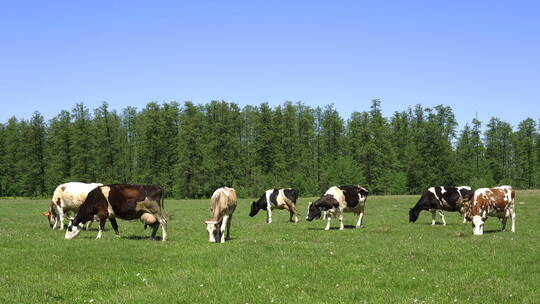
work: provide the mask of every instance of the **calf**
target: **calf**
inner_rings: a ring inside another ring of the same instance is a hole
[[[267,223],[272,223],[272,209],[287,209],[290,213],[290,217],[289,221],[296,223],[298,222],[298,214],[296,206],[296,202],[299,194],[297,190],[289,188],[287,189],[269,189],[260,197],[258,201],[253,201],[251,205],[251,210],[249,214],[250,218],[254,216],[261,210],[267,210]]]
[[[362,220],[364,212],[365,202],[368,195],[368,190],[358,185],[348,185],[344,186],[334,186],[328,189],[317,201],[310,203],[307,220],[311,221],[316,218],[320,218],[322,213],[326,210],[326,217],[327,223],[325,230],[330,230],[330,222],[333,216],[337,216],[340,222],[340,230],[344,230],[343,217],[343,212],[354,212],[358,214],[357,228],[362,227]]]
[[[161,223],[163,233],[162,240],[167,241],[167,222],[163,214],[163,191],[161,187],[157,185],[138,185],[114,184],[97,187],[90,192],[73,220],[68,227],[65,237],[67,239],[71,239],[75,237],[80,233],[83,223],[91,219],[96,215],[99,217],[99,231],[96,239],[101,238],[106,221],[108,218],[118,238],[119,236],[118,226],[115,217],[126,220],[140,219],[147,225],[152,226],[152,238],[154,238]]]
[[[57,186],[53,194],[48,211],[41,214],[48,218],[49,225],[52,229],[56,229],[58,226],[62,231],[64,228],[64,222],[65,216],[71,213],[76,213],[85,200],[89,192],[102,184],[98,183],[93,183],[69,182]],[[90,219],[88,226],[90,226],[92,222]]]
[[[506,231],[506,223],[509,217],[512,219],[512,226],[511,231],[515,233],[515,220],[516,216],[514,198],[515,200],[515,192],[511,186],[501,186],[493,188],[480,188],[475,191],[473,200],[467,215],[468,220],[472,221],[473,235],[482,235],[484,224],[488,216],[496,216],[501,220],[502,226],[502,231]]]
[[[207,226],[207,230],[209,234],[209,242],[215,243],[220,242],[222,243],[230,239],[230,227],[233,214],[237,205],[237,196],[235,191],[233,188],[224,187],[216,189],[211,199],[211,209],[210,209],[212,216],[211,220],[206,221]],[[226,231],[226,237],[225,234],[225,229]]]
[[[424,191],[421,197],[415,206],[409,210],[409,222],[414,223],[418,219],[419,215],[422,210],[427,210],[432,213],[432,225],[435,225],[435,215],[437,211],[442,218],[443,225],[446,225],[443,211],[458,211],[463,215],[467,207],[466,203],[472,199],[474,192],[471,187],[465,186],[456,187],[439,186],[435,187],[431,187]]]

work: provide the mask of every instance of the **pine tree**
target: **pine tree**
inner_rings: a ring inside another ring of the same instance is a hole
[[[241,152],[240,154],[242,120],[240,110],[236,104],[229,104],[223,101],[213,101],[205,106],[206,119],[207,148],[205,158],[206,167],[209,168],[209,178],[210,188],[213,189],[224,186],[234,186],[241,176]]]
[[[22,190],[24,186],[20,183],[24,182],[21,176],[21,167],[19,164],[23,157],[21,140],[22,136],[22,130],[24,126],[24,122],[19,122],[16,117],[12,117],[8,121],[4,129],[3,143],[4,153],[2,162],[4,165],[3,170],[4,173],[2,183],[2,189],[4,189],[4,195],[11,196],[21,195],[23,191]]]
[[[122,162],[121,155],[122,142],[120,140],[120,119],[114,111],[110,113],[107,102],[103,102],[101,106],[94,111],[92,146],[92,155],[93,162],[91,166],[92,176],[98,177],[99,182],[104,183],[118,183],[120,179],[121,166]]]
[[[88,108],[82,103],[78,103],[72,110],[73,125],[71,129],[70,144],[69,150],[71,155],[70,175],[75,181],[86,182],[94,182],[101,177],[99,176],[93,176],[91,171],[92,159],[93,138],[92,129],[92,123]]]
[[[46,130],[43,116],[38,112],[35,111],[23,135],[24,155],[24,171],[23,175],[25,178],[25,195],[30,196],[39,196],[45,193],[45,159],[44,154],[45,134]]]
[[[5,196],[6,194],[5,193],[4,184],[7,180],[7,176],[5,174],[5,166],[4,162],[5,154],[5,144],[6,146],[5,139],[5,127],[3,123],[0,123],[0,196]]]
[[[72,162],[71,159],[72,154],[70,150],[73,133],[72,129],[71,114],[67,111],[64,110],[50,121],[47,133],[46,142],[44,151],[46,160],[45,173],[46,188],[48,193],[52,193],[56,187],[58,185],[72,180],[70,175]]]
[[[178,152],[179,158],[175,169],[177,180],[174,189],[175,197],[194,198],[204,197],[210,190],[209,175],[204,163],[205,147],[205,143],[207,140],[205,130],[203,108],[194,105],[192,102],[185,102],[183,107],[181,113],[178,137]]]
[[[498,118],[492,118],[487,126],[487,131],[485,132],[486,152],[486,158],[489,169],[493,177],[495,183],[500,184],[511,184],[512,182],[511,178],[512,146],[512,127],[506,122],[502,121]]]
[[[122,148],[121,151],[121,167],[119,170],[121,183],[125,183],[136,180],[135,175],[137,157],[136,156],[136,148],[138,144],[137,129],[136,131],[137,109],[133,107],[127,107],[122,111],[119,135]]]
[[[514,162],[516,187],[532,189],[537,183],[536,179],[537,173],[537,157],[535,149],[537,142],[536,123],[533,119],[529,118],[520,122],[514,137]]]

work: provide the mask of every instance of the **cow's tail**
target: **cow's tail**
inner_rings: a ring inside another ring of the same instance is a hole
[[[165,193],[163,190],[162,193],[160,200],[160,206],[162,215],[167,222],[170,218],[170,214],[167,213],[164,208],[165,194]]]

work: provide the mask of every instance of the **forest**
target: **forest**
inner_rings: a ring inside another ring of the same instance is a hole
[[[150,102],[142,109],[128,107],[118,111],[110,108],[106,102],[96,109],[90,109],[80,102],[71,109],[61,111],[48,122],[38,111],[29,119],[12,118],[0,125],[0,196],[49,196],[58,184],[70,181],[113,183],[149,183],[161,185],[169,198],[208,198],[216,188],[225,185],[234,187],[240,197],[257,197],[267,188],[290,187],[298,188],[302,196],[318,196],[331,185],[346,184],[360,184],[368,188],[372,194],[397,194],[418,193],[430,185],[467,185],[478,187],[508,184],[518,189],[537,188],[540,183],[540,136],[535,118],[526,118],[515,127],[495,116],[485,123],[474,119],[459,129],[452,107],[440,105],[429,109],[419,104],[384,118],[381,109],[381,100],[371,100],[370,108],[343,118],[333,104],[315,108],[300,102],[289,102],[273,107],[266,103],[241,107],[235,103],[215,100],[205,104],[169,102]]]

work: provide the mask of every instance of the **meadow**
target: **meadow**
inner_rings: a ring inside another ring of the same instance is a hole
[[[250,200],[241,198],[233,219],[231,231],[232,240],[224,244],[209,244],[204,222],[209,216],[209,200],[165,200],[165,209],[170,215],[168,243],[145,239],[151,233],[138,221],[119,221],[121,239],[115,238],[109,223],[101,240],[95,240],[97,224],[74,240],[65,240],[63,232],[51,230],[41,212],[46,210],[48,200],[0,199],[0,303],[407,303],[540,303],[540,191],[518,191],[516,199],[517,220],[516,233],[500,232],[500,222],[494,218],[487,219],[484,236],[472,236],[471,224],[462,224],[458,213],[446,213],[447,226],[431,226],[431,214],[422,212],[417,223],[408,224],[408,209],[415,204],[420,196],[369,196],[366,203],[365,228],[353,229],[357,217],[345,213],[346,229],[339,232],[337,219],[331,231],[323,231],[324,221],[305,222],[307,197],[298,201],[301,215],[299,224],[288,223],[288,211],[274,211],[272,224],[266,224],[264,211],[253,218],[248,217]]]

